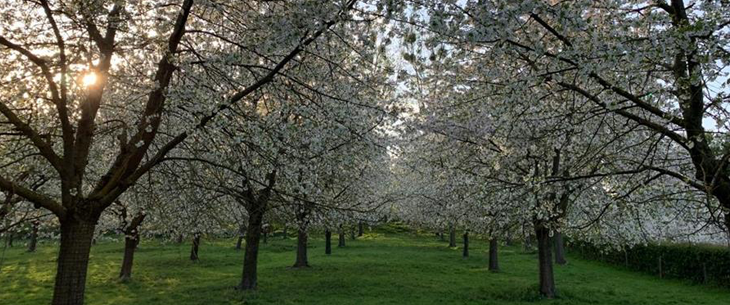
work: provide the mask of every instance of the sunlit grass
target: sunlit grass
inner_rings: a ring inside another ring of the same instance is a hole
[[[369,234],[356,241],[348,239],[346,248],[333,247],[333,255],[325,256],[323,239],[312,239],[310,246],[310,270],[289,269],[294,261],[295,239],[270,238],[261,250],[259,275],[259,291],[241,294],[233,289],[240,277],[243,252],[233,250],[234,240],[203,241],[200,252],[201,262],[195,263],[188,261],[189,244],[177,245],[144,240],[136,256],[132,283],[121,283],[117,279],[124,243],[101,243],[93,247],[87,291],[87,304],[330,304],[644,304],[730,304],[730,290],[691,284],[616,269],[610,266],[569,257],[570,263],[566,266],[556,266],[556,278],[560,299],[543,301],[537,293],[537,269],[535,255],[523,253],[519,248],[505,248],[500,253],[502,273],[492,273],[487,271],[486,242],[475,239],[471,246],[471,258],[462,259],[460,249],[449,249],[446,243],[429,236],[402,234]],[[48,304],[51,296],[55,266],[56,245],[42,245],[37,253],[26,253],[19,247],[7,249],[0,274],[0,304]]]

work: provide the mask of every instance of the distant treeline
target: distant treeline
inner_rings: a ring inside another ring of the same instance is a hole
[[[589,259],[601,261],[617,265],[622,265],[630,269],[669,278],[684,279],[699,283],[708,283],[726,287],[730,287],[730,249],[717,246],[681,244],[655,244],[639,245],[621,250],[602,248],[586,242],[572,241],[567,246],[571,253]]]

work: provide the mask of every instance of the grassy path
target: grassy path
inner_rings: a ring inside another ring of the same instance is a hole
[[[470,259],[461,259],[461,249],[448,249],[447,244],[429,237],[406,235],[382,235],[370,234],[356,241],[347,240],[347,248],[334,248],[331,256],[325,256],[323,239],[313,239],[310,244],[310,269],[298,270],[287,268],[294,263],[295,240],[272,240],[262,247],[259,268],[259,291],[242,294],[231,289],[240,278],[243,252],[233,250],[233,240],[202,241],[200,263],[188,261],[189,245],[163,244],[143,241],[136,255],[132,283],[121,283],[116,280],[121,259],[123,243],[104,243],[93,247],[87,291],[87,304],[172,304],[177,305],[200,304],[210,305],[217,304],[653,304],[730,304],[730,290],[694,285],[616,269],[596,262],[582,261],[569,256],[569,265],[556,267],[556,280],[560,299],[542,301],[537,294],[537,262],[534,254],[525,254],[514,248],[502,249],[500,260],[501,273],[491,273],[486,270],[486,242],[473,240]],[[6,250],[0,272],[0,304],[47,304],[50,300],[55,269],[55,245],[44,245],[35,253],[30,254],[17,247]]]

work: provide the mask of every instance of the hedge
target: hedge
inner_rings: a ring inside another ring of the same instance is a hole
[[[603,261],[612,264],[625,266],[630,269],[669,278],[685,279],[698,283],[707,283],[730,287],[730,249],[714,246],[679,244],[664,245],[658,244],[639,245],[623,250],[609,250],[584,242],[573,241],[568,246],[572,253],[588,259]]]

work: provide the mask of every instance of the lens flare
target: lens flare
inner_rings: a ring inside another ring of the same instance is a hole
[[[97,75],[93,72],[88,72],[88,73],[84,75],[82,79],[82,83],[84,87],[88,87],[93,85],[96,84],[97,80]]]

